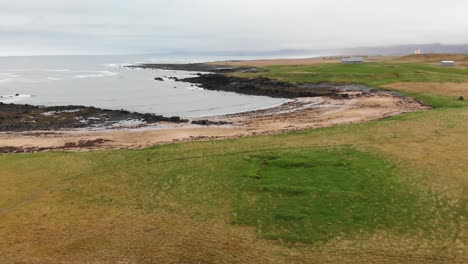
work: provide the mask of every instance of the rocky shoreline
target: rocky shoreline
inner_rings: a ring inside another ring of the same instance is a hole
[[[196,77],[192,77],[181,79],[172,77],[173,80],[195,84],[204,89],[209,90],[231,92],[247,95],[265,96],[277,98],[286,98],[291,99],[301,97],[311,97],[324,96],[336,98],[347,98],[350,96],[345,92],[352,92],[371,93],[377,90],[362,85],[342,84],[320,83],[311,83],[295,84],[283,81],[275,80],[263,77],[249,78],[244,78],[226,75],[226,73],[243,72],[258,72],[267,71],[260,68],[252,67],[237,67],[204,63],[196,63],[194,64],[146,64],[127,66],[133,68],[155,69],[174,70],[181,70],[197,72]],[[165,81],[161,78],[155,78],[156,81]],[[210,72],[207,74],[203,74],[199,72]]]
[[[208,90],[232,92],[246,95],[265,96],[290,99],[306,97],[327,97],[333,99],[343,99],[363,96],[377,91],[367,86],[343,84],[311,83],[297,84],[262,77],[250,78],[243,78],[226,75],[225,73],[236,72],[258,72],[262,69],[247,67],[235,67],[202,63],[196,64],[148,64],[127,66],[131,68],[147,68],[204,72],[213,72],[206,74],[199,73],[194,77],[181,79],[170,77],[174,80],[193,84]],[[101,128],[108,129],[117,128],[140,127],[161,122],[180,123],[189,123],[189,120],[177,116],[169,117],[147,113],[140,113],[123,110],[113,110],[82,106],[55,106],[51,107],[0,103],[0,132],[16,132],[89,128]],[[193,125],[206,126],[217,126],[230,125],[231,123],[225,120],[202,119],[190,121]],[[155,78],[156,81],[165,81],[161,78]]]
[[[165,70],[184,71],[200,72],[223,73],[230,73],[237,72],[252,73],[263,72],[267,70],[255,67],[236,67],[225,65],[220,65],[205,63],[190,63],[188,64],[143,64],[124,66],[130,68],[153,69]]]
[[[263,77],[249,78],[244,78],[229,76],[221,74],[201,74],[195,77],[180,79],[178,81],[186,82],[196,84],[205,89],[210,90],[232,92],[248,95],[267,96],[277,98],[286,98],[291,99],[301,97],[313,97],[324,96],[336,98],[347,98],[350,96],[345,92],[361,92],[366,93],[373,92],[376,91],[368,87],[358,85],[338,84],[317,84],[313,83],[297,84],[275,80]]]
[[[129,122],[133,121],[145,124],[152,124],[161,122],[182,123],[186,123],[190,121],[177,116],[167,117],[153,114],[132,112],[124,110],[113,110],[82,106],[54,106],[50,107],[42,106],[35,106],[24,104],[8,104],[0,103],[0,132],[20,132],[38,130],[49,130],[72,129],[95,127],[110,127],[123,122]]]
[[[328,97],[312,97],[298,98],[279,106],[273,108],[214,117],[192,121],[194,125],[184,124],[164,124],[164,129],[131,129],[93,130],[85,129],[81,130],[35,131],[4,133],[0,133],[0,153],[12,153],[54,151],[79,151],[103,149],[138,149],[156,145],[196,141],[228,139],[254,135],[276,134],[344,124],[350,124],[382,119],[403,113],[430,109],[431,108],[414,99],[389,93],[375,92],[377,93],[368,93],[357,96],[351,94],[349,99],[336,99]]]

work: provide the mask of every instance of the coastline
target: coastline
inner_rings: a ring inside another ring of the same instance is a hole
[[[179,123],[186,123],[190,121],[177,116],[167,117],[149,113],[145,113],[131,112],[123,109],[119,110],[102,109],[94,107],[70,105],[66,106],[36,106],[25,104],[5,104],[0,102],[0,132],[21,132],[39,130],[58,130],[92,128],[119,127],[123,126],[127,123],[153,124],[162,122]]]
[[[182,142],[216,140],[228,139],[248,136],[284,133],[347,124],[358,123],[377,120],[413,111],[428,110],[429,107],[414,99],[393,94],[377,92],[363,96],[344,99],[335,99],[327,97],[311,97],[299,98],[277,107],[249,112],[198,119],[213,122],[217,125],[197,125],[189,123],[172,123],[162,122],[158,128],[141,126],[136,128],[119,129],[103,131],[91,131],[81,130],[10,132],[0,133],[0,153],[27,153],[59,150],[70,151],[80,151],[110,149],[139,149],[152,146]],[[231,124],[218,125],[218,122],[228,122]]]
[[[367,86],[347,84],[313,83],[294,84],[261,77],[248,79],[224,75],[228,68],[230,73],[235,69],[246,70],[246,68],[231,68],[223,66],[207,64],[185,64],[173,66],[180,69],[197,71],[203,69],[224,72],[218,73],[199,74],[195,77],[174,80],[196,84],[205,89],[231,92],[249,95],[260,95],[288,99],[284,104],[250,111],[224,115],[207,116],[188,120],[177,117],[167,117],[151,114],[132,113],[124,110],[110,110],[78,106],[50,107],[38,107],[26,105],[12,105],[0,104],[1,108],[18,109],[9,114],[4,110],[2,119],[15,124],[9,126],[4,122],[0,130],[0,153],[16,153],[60,150],[81,151],[85,150],[130,148],[135,149],[164,144],[193,141],[225,139],[256,135],[274,134],[377,120],[407,112],[431,109],[420,101],[391,92],[378,91]],[[161,67],[167,69],[168,64],[150,66],[154,68]]]

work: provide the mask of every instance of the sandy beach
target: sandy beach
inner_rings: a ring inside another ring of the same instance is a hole
[[[210,117],[206,119],[215,122],[224,121],[232,124],[219,126],[204,126],[187,123],[160,123],[157,127],[151,126],[132,127],[99,131],[75,130],[62,130],[11,132],[0,133],[0,152],[6,153],[19,152],[33,152],[55,150],[76,150],[113,149],[126,148],[137,149],[156,145],[180,142],[223,139],[264,134],[273,134],[346,124],[377,120],[407,112],[430,109],[414,99],[383,92],[370,93],[362,95],[359,91],[345,99],[335,99],[328,97],[313,97],[297,98],[278,107],[230,115]]]

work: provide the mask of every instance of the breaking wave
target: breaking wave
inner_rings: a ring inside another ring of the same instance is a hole
[[[85,73],[91,73],[89,74],[80,74],[72,76],[73,79],[89,78],[106,77],[115,76],[119,74],[119,73],[108,71],[95,71],[91,72],[82,72]]]
[[[121,63],[119,64],[113,63],[109,64],[105,64],[103,65],[109,68],[120,68],[132,65],[131,63]]]
[[[49,80],[56,81],[60,80],[64,80],[62,78],[48,77],[46,78]]]
[[[13,95],[0,95],[0,102],[3,103],[14,103],[20,101],[25,100],[31,97],[31,95],[23,94],[17,94]]]
[[[17,80],[20,76],[16,74],[12,73],[0,73],[0,83],[5,83],[15,80]]]

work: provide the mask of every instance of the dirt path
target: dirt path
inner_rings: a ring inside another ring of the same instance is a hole
[[[188,124],[175,124],[167,123],[161,128],[146,127],[134,129],[99,131],[45,131],[0,133],[0,153],[25,152],[34,152],[52,150],[83,150],[129,148],[135,149],[162,144],[191,141],[210,140],[232,138],[251,135],[272,134],[344,124],[348,124],[376,120],[407,112],[430,109],[414,99],[379,92],[358,96],[359,92],[347,99],[334,99],[327,97],[299,98],[275,108],[224,116],[213,117],[209,119],[215,121],[222,120],[232,122],[232,125],[216,126],[203,126]]]

